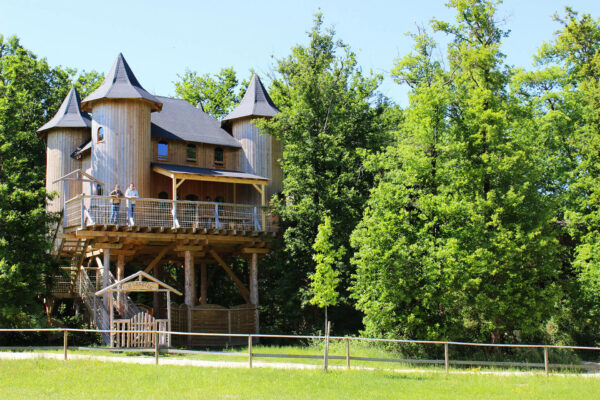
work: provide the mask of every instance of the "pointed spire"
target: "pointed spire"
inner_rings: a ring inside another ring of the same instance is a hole
[[[236,109],[235,109],[222,120],[222,124],[227,121],[247,117],[271,117],[277,114],[279,111],[272,101],[265,88],[257,75],[254,73],[247,90],[242,100]]]
[[[110,71],[100,86],[91,94],[83,100],[82,105],[83,110],[91,112],[93,103],[98,100],[105,98],[110,99],[139,99],[147,101],[152,104],[152,111],[160,111],[162,107],[162,103],[155,97],[148,92],[141,86],[122,54],[123,53],[119,53]]]
[[[47,131],[53,128],[91,128],[91,121],[88,113],[80,111],[80,97],[76,89],[72,87],[55,115],[51,120],[38,129],[38,134],[43,134]]]

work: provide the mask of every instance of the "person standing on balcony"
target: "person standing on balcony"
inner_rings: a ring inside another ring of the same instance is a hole
[[[109,195],[111,197],[112,209],[110,220],[110,224],[117,224],[120,209],[121,201],[121,197],[123,197],[123,194],[118,184],[116,184],[113,190]]]
[[[128,219],[128,223],[130,226],[134,226],[134,221],[135,205],[136,207],[135,201],[130,199],[140,198],[138,192],[133,183],[130,184],[125,194],[126,199],[127,197]]]

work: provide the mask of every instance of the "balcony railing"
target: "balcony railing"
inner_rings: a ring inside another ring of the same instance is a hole
[[[251,205],[211,202],[140,198],[133,200],[122,198],[116,201],[114,197],[104,196],[79,195],[65,202],[64,218],[63,223],[65,227],[71,227],[78,226],[82,228],[97,225],[113,225],[154,228],[158,227],[169,228],[190,228],[266,232],[277,232],[277,227],[270,212],[264,207]]]

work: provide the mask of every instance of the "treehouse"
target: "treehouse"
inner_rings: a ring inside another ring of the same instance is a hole
[[[229,333],[258,333],[258,258],[268,253],[277,231],[277,219],[269,213],[268,199],[281,190],[282,178],[279,163],[281,148],[278,141],[257,129],[254,120],[273,117],[278,111],[258,77],[254,75],[242,100],[236,109],[219,122],[205,112],[200,105],[194,106],[183,100],[152,95],[141,86],[123,56],[119,54],[101,86],[82,101],[73,87],[55,116],[37,131],[47,146],[46,188],[59,194],[46,205],[49,212],[61,212],[62,219],[56,235],[55,251],[58,257],[68,258],[70,263],[52,290],[53,297],[47,299],[47,308],[51,311],[54,298],[71,297],[85,305],[94,324],[101,329],[117,329],[113,322],[137,318],[140,312],[151,315],[142,319],[152,327],[168,326],[177,331]],[[135,266],[160,285],[184,292],[181,303],[166,304],[156,293],[151,304],[135,304],[120,286],[127,283],[126,270],[133,270],[127,266]],[[208,269],[222,268],[243,299],[244,303],[232,308],[210,303]],[[248,276],[237,276],[230,264],[234,256],[248,259]],[[118,184],[124,194],[131,183],[138,191],[137,199],[109,195]],[[183,278],[180,282],[162,269],[166,263],[179,265],[183,270]],[[200,338],[186,344],[205,344],[209,338]],[[107,344],[117,345],[111,337],[106,335]],[[113,319],[108,317],[114,308],[117,314]],[[168,317],[168,324],[158,323]],[[223,339],[213,338],[215,344]]]

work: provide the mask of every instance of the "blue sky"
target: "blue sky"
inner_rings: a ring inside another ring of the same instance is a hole
[[[143,87],[155,94],[174,95],[173,81],[188,68],[202,74],[218,72],[222,67],[233,66],[240,76],[246,77],[251,67],[264,77],[274,67],[274,58],[284,58],[295,44],[307,42],[306,32],[311,29],[313,16],[319,9],[323,12],[326,25],[334,27],[339,37],[349,44],[356,53],[363,70],[389,75],[395,59],[409,53],[413,42],[404,33],[416,31],[416,25],[427,24],[431,18],[454,21],[453,13],[444,6],[445,1],[432,0],[410,1],[355,0],[303,1],[153,1],[104,0],[99,2],[63,1],[0,0],[0,35],[18,35],[23,45],[41,57],[46,57],[51,64],[107,73],[117,53],[122,51]],[[576,10],[600,17],[600,1],[580,0],[507,0],[499,7],[499,13],[512,33],[505,42],[504,49],[509,64],[527,68],[532,66],[532,56],[543,42],[551,39],[558,26],[550,16],[570,4]],[[401,105],[407,104],[406,89],[395,84],[387,77],[380,91]]]

